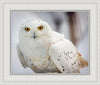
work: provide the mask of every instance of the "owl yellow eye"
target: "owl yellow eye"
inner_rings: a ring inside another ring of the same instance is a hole
[[[43,30],[43,26],[39,26],[38,29],[39,30]]]
[[[25,27],[25,31],[30,31],[30,28],[29,27]]]

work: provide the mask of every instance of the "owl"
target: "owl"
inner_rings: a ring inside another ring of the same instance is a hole
[[[42,20],[32,20],[30,21],[29,21],[20,26],[19,35],[19,43],[17,45],[17,51],[19,58],[19,59],[21,63],[24,68],[28,67],[32,69],[34,72],[39,73],[80,73],[80,68],[86,67],[88,66],[88,62],[83,58],[82,59],[80,52],[79,54],[75,46],[69,40],[65,39],[63,35],[52,30],[48,23]]]

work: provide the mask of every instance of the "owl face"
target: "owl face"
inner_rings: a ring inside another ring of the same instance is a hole
[[[51,30],[51,27],[48,25],[49,24],[44,21],[40,20],[31,20],[33,21],[29,21],[22,25],[22,26],[19,33],[19,37],[22,38],[30,38],[37,39],[44,36],[47,36],[48,34]]]

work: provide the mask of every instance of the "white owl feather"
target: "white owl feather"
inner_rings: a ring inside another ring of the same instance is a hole
[[[23,67],[28,67],[32,69],[34,71],[38,73],[45,72],[52,72],[69,73],[78,73],[80,72],[80,68],[87,66],[88,66],[88,62],[84,59],[81,56],[77,51],[77,50],[73,44],[68,40],[65,39],[64,36],[59,33],[53,31],[49,25],[45,21],[39,20],[32,20],[22,25],[19,32],[19,42],[17,46],[17,50],[19,58]]]

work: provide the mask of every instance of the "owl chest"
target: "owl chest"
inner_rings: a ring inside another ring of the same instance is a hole
[[[30,52],[31,55],[30,56],[26,56],[26,57],[28,60],[28,62],[26,62],[30,65],[33,65],[39,69],[41,72],[41,70],[46,71],[52,71],[56,69],[57,69],[54,63],[50,58],[48,51],[48,48],[43,47],[35,49],[35,51],[32,51],[32,55]]]
[[[49,45],[45,43],[39,44],[32,44],[34,45],[30,44],[26,45],[25,42],[24,43],[20,45],[22,51],[25,56],[25,59],[28,65],[30,66],[34,65],[36,67],[41,70],[45,70],[45,71],[53,69],[51,70],[55,70],[56,67],[52,60],[50,59],[49,52]]]
[[[26,50],[24,51],[26,56],[30,56],[35,59],[39,59],[40,57],[43,58],[44,58],[49,55],[48,50],[48,48],[44,46],[39,46],[41,47],[31,48],[31,47],[23,50]]]
[[[27,62],[32,62],[28,64],[33,64],[38,67],[46,66],[48,63],[49,55],[48,51],[48,47],[42,46],[40,46],[35,48],[29,47],[26,48],[28,49],[23,49],[25,53],[24,52],[26,59]]]

